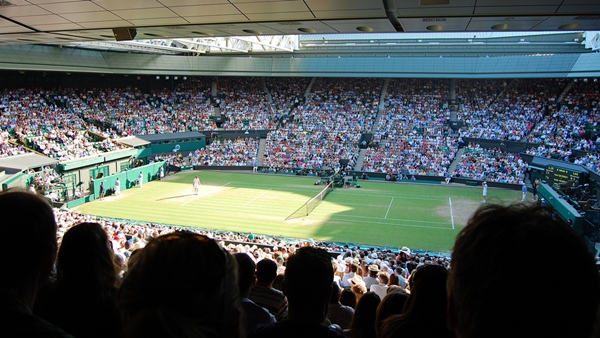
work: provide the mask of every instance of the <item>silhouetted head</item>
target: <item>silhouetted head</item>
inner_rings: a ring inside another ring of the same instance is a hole
[[[590,334],[600,300],[600,279],[594,260],[582,238],[561,220],[553,219],[551,212],[540,206],[520,203],[511,206],[485,205],[477,210],[457,237],[452,256],[452,267],[448,282],[449,302],[449,327],[453,328],[459,337],[533,337],[586,337]],[[557,297],[557,290],[562,290],[556,275],[556,268],[568,268],[568,276],[564,290]],[[560,251],[549,258],[543,256],[550,250]],[[524,257],[529,261],[511,259],[515,256]]]

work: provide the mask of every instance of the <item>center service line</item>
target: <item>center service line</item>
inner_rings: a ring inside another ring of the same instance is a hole
[[[258,199],[268,192],[272,190],[272,188],[271,188],[266,191],[265,191],[251,200],[246,203],[241,207],[245,207],[249,204]]]
[[[392,204],[394,200],[394,198],[393,196],[389,205],[386,213],[384,219],[387,219],[388,214],[391,208]]]

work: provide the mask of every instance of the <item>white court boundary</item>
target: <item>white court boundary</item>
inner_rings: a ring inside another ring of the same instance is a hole
[[[427,197],[420,195],[405,194],[395,195],[365,194],[360,194],[360,196],[370,196],[384,198],[391,198],[384,217],[380,217],[353,215],[344,215],[333,213],[325,213],[315,211],[310,215],[317,220],[322,221],[330,220],[335,221],[342,221],[350,223],[365,224],[392,225],[401,227],[424,228],[442,230],[454,230],[455,228],[452,206],[451,209],[451,227],[449,227],[447,222],[427,221],[412,219],[387,218],[396,197],[414,200],[422,200],[429,201],[441,198],[436,196]],[[260,201],[262,196],[273,190],[272,185],[270,188],[259,195],[246,202],[242,205],[236,207],[251,210],[272,210],[272,206],[254,206],[250,207],[249,204],[253,202]],[[205,199],[202,201],[213,210],[218,211],[225,211],[230,210],[232,204],[226,203],[212,203]],[[343,206],[366,207],[371,208],[375,207],[386,208],[386,206],[381,204],[368,204],[346,203],[335,203]],[[240,184],[240,182],[235,182],[238,185],[248,188],[268,187],[270,185],[252,184]],[[187,201],[180,205],[184,206],[197,200],[200,196]],[[220,186],[226,186],[234,182],[228,182]],[[322,203],[333,203],[326,200]],[[358,195],[358,193],[350,195]]]
[[[452,201],[451,197],[448,197],[450,210],[451,219],[452,227],[453,231],[455,228],[455,226],[453,212]]]

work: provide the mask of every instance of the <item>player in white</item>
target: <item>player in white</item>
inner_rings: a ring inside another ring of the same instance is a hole
[[[196,176],[193,181],[193,191],[194,193],[199,194],[199,189],[200,181],[198,177],[199,176]]]
[[[140,188],[144,187],[143,186],[143,174],[141,171],[138,176],[138,183]]]
[[[488,188],[487,183],[485,180],[482,184],[483,188],[483,199],[482,203],[486,204],[485,203],[487,202],[487,198]]]

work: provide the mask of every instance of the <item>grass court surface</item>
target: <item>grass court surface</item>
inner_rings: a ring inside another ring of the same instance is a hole
[[[359,181],[362,188],[335,188],[309,216],[288,220],[284,220],[323,189],[323,185],[315,186],[316,177],[310,177],[210,171],[177,173],[163,180],[145,183],[142,188],[133,188],[122,192],[120,196],[108,196],[102,201],[97,200],[77,207],[81,212],[99,216],[175,225],[279,236],[303,239],[311,238],[325,241],[398,248],[404,246],[419,250],[447,252],[451,250],[456,235],[465,224],[469,216],[482,204],[482,188],[457,185],[442,185],[415,183],[396,183],[380,181]],[[489,188],[488,203],[507,203],[520,201],[521,193],[517,191]],[[195,175],[201,179],[200,194],[194,194],[192,184]]]

